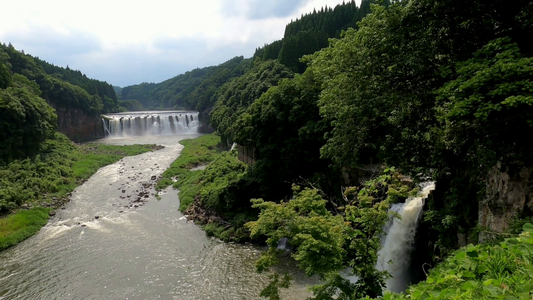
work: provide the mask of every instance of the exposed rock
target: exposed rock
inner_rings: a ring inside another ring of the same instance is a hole
[[[99,138],[103,138],[105,134],[103,130],[102,122],[98,114],[91,114],[76,108],[70,107],[58,106],[55,102],[50,102],[51,106],[55,108],[58,119],[58,131],[64,134],[72,140],[76,142],[80,142],[98,139]]]
[[[48,215],[49,213],[49,216],[55,216],[56,214],[57,213],[53,210],[49,211]]]
[[[499,163],[489,173],[487,177],[486,198],[479,203],[479,209],[478,213],[479,219],[479,225],[491,231],[501,232],[508,229],[510,221],[521,216],[526,210],[530,214],[533,210],[533,192],[530,187],[533,181],[531,180],[532,168],[507,167],[504,171]],[[487,237],[486,233],[480,234],[480,242]]]
[[[96,214],[95,219],[99,219],[101,217],[97,215]]]

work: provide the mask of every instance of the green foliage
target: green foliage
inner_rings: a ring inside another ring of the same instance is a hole
[[[290,256],[298,262],[298,266],[309,276],[317,275],[325,282],[312,288],[314,299],[332,299],[334,295],[338,299],[355,299],[366,296],[380,296],[384,281],[389,275],[385,272],[376,270],[375,266],[384,224],[392,216],[388,213],[391,197],[398,197],[398,191],[404,191],[404,197],[410,193],[406,189],[401,187],[398,174],[392,169],[386,169],[382,175],[365,183],[361,188],[350,188],[345,191],[344,206],[339,208],[339,213],[333,214],[326,206],[327,202],[316,189],[301,189],[297,186],[294,187],[294,196],[290,201],[278,203],[268,202],[261,199],[252,199],[253,207],[260,209],[259,220],[245,224],[253,238],[266,235],[269,248],[257,262],[258,271],[263,272],[279,262],[279,256],[284,252],[276,249],[280,238],[288,238],[293,249]],[[341,277],[339,272],[347,267],[351,268],[351,275],[356,275],[359,279],[355,284]],[[275,294],[272,290],[276,285],[271,284],[264,293]]]
[[[471,164],[482,168],[486,171],[491,168],[499,161],[505,163],[519,161],[527,164],[531,162],[530,145],[523,137],[533,135],[533,58],[523,58],[517,45],[506,38],[493,40],[474,53],[474,58],[458,63],[457,70],[457,78],[445,84],[438,92],[439,99],[441,104],[437,107],[442,126],[444,143],[446,148],[463,157]]]
[[[96,114],[106,112],[113,112],[118,110],[117,98],[112,86],[104,82],[88,78],[79,71],[58,67],[36,58],[18,51],[13,46],[9,47],[4,45],[0,45],[0,49],[6,54],[8,58],[7,62],[11,65],[11,72],[20,74],[37,83],[41,92],[41,96],[48,101],[55,107],[78,108],[92,114]]]
[[[2,142],[0,145],[0,165],[8,163],[15,159],[23,159],[38,153],[42,142],[48,138],[52,137],[56,129],[57,119],[53,109],[43,99],[38,96],[40,92],[36,84],[31,82],[25,77],[16,73],[13,77],[13,86],[4,89],[0,89],[0,139]]]
[[[270,199],[282,198],[290,194],[291,183],[311,178],[318,181],[322,188],[327,188],[327,181],[317,179],[327,177],[329,161],[320,159],[319,149],[325,143],[324,134],[330,128],[320,117],[316,103],[317,103],[320,91],[320,81],[310,69],[302,75],[298,75],[293,79],[285,79],[280,81],[278,86],[272,87],[257,100],[243,113],[239,117],[237,122],[233,125],[237,134],[234,140],[241,145],[254,148],[259,153],[252,169],[252,175],[260,183],[262,191]]]
[[[223,85],[218,92],[218,98],[210,116],[212,125],[220,135],[224,145],[229,145],[234,142],[236,133],[235,125],[237,120],[253,102],[257,99],[272,86],[277,85],[279,80],[286,78],[292,78],[293,74],[291,71],[276,61],[267,61],[265,62],[258,62],[254,64],[253,68],[246,72],[244,75],[234,79]]]
[[[295,20],[286,25],[284,38],[256,49],[253,58],[259,58],[264,61],[270,59],[279,59],[279,62],[283,64],[295,72],[302,73],[306,70],[306,64],[299,59],[306,54],[311,54],[323,48],[328,46],[328,38],[336,38],[340,37],[342,31],[357,27],[356,23],[362,20],[370,11],[369,7],[371,2],[383,3],[383,5],[388,5],[389,1],[383,1],[363,0],[359,8],[354,0],[345,3],[339,4],[333,8],[327,6],[318,11],[314,10],[313,12],[302,15],[300,19]]]
[[[229,212],[233,212],[241,206],[237,203],[240,198],[238,194],[232,192],[232,187],[238,184],[246,174],[246,165],[238,160],[235,152],[223,152],[202,172],[201,179],[198,183],[200,186],[200,195],[204,206],[215,210],[222,213]]]
[[[530,59],[532,49],[528,42],[533,26],[525,20],[532,17],[531,3],[521,0],[510,7],[499,1],[455,1],[414,0],[396,2],[388,7],[372,6],[372,12],[358,24],[359,30],[348,30],[341,39],[330,41],[330,46],[306,58],[317,77],[322,78],[322,89],[318,103],[321,116],[334,127],[326,136],[326,143],[321,149],[322,155],[332,160],[336,166],[354,168],[361,164],[381,162],[401,167],[403,172],[414,176],[431,175],[439,184],[430,205],[427,221],[440,238],[441,249],[453,249],[457,247],[456,238],[450,238],[458,232],[466,233],[476,225],[478,200],[483,197],[484,188],[482,184],[488,169],[501,161],[503,170],[509,166],[531,166],[531,160],[524,135],[530,135],[531,106]]]
[[[0,218],[0,251],[15,245],[38,232],[48,221],[48,213],[50,209],[42,208],[35,208],[30,210],[21,210],[15,214]]]
[[[129,111],[142,111],[146,109],[144,107],[139,101],[135,100],[121,100],[118,102],[119,106],[126,108]]]
[[[4,89],[12,85],[12,77],[7,66],[1,61],[0,62],[0,89]]]
[[[257,212],[252,209],[249,203],[250,195],[257,191],[253,181],[248,178],[246,165],[238,160],[235,152],[220,152],[219,146],[220,138],[214,135],[205,135],[195,139],[180,141],[185,146],[180,155],[162,175],[162,180],[158,182],[157,189],[162,189],[172,184],[174,188],[179,189],[180,205],[180,210],[185,211],[194,204],[210,215],[216,216],[217,222],[204,224],[204,229],[208,235],[213,235],[225,241],[242,241],[248,239],[248,234],[243,227],[245,223],[256,218]],[[207,165],[204,170],[189,170],[195,167]]]
[[[199,187],[197,184],[198,177],[201,171],[190,171],[192,168],[203,165],[207,165],[215,159],[220,151],[218,145],[220,142],[220,137],[213,135],[205,135],[195,139],[189,139],[180,141],[184,148],[178,157],[162,175],[162,179],[158,183],[156,189],[163,189],[173,184],[173,180],[177,180],[173,186],[180,189],[180,210],[183,211],[189,207],[194,200],[195,196],[199,194]]]
[[[431,271],[426,281],[410,287],[405,293],[400,294],[386,293],[382,299],[530,299],[533,295],[533,225],[528,223],[523,226],[524,232],[518,236],[506,239],[498,245],[470,245],[455,252],[442,263]]]

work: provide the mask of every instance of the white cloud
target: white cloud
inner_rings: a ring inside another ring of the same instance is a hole
[[[134,1],[94,0],[90,1],[60,0],[28,0],[24,1],[10,1],[2,5],[3,11],[0,20],[0,42],[11,43],[17,48],[54,64],[79,69],[91,77],[123,86],[143,82],[158,82],[197,67],[219,64],[235,56],[250,57],[256,48],[270,42],[282,38],[285,26],[289,21],[324,5],[334,6],[342,0],[315,0],[281,1],[235,0],[170,1],[166,0]]]

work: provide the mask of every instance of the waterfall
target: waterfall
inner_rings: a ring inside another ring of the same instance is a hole
[[[104,134],[105,136],[109,136],[110,134],[110,132],[106,122],[106,119],[102,118],[103,125],[104,129]]]
[[[158,135],[166,135],[179,134],[196,133],[199,126],[198,117],[199,112],[191,111],[148,111],[144,112],[134,112],[111,114],[104,115],[102,119],[106,136],[114,137],[125,136]]]
[[[378,254],[378,261],[376,267],[379,270],[386,270],[393,276],[386,283],[387,290],[394,292],[402,292],[409,286],[410,282],[408,271],[410,263],[410,255],[413,248],[414,239],[419,217],[423,207],[424,201],[435,186],[434,182],[430,182],[422,185],[422,190],[417,197],[410,197],[403,203],[395,204],[391,206],[390,210],[400,215],[401,219],[394,218],[386,231],[386,235],[382,241],[382,247]]]

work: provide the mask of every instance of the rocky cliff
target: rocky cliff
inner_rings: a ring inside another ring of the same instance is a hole
[[[62,107],[55,107],[52,102],[52,106],[56,109],[56,113],[58,116],[58,131],[62,133],[75,142],[80,142],[92,140],[105,137],[101,117],[97,114],[91,114],[85,111],[76,108]]]
[[[510,222],[514,219],[521,217],[532,215],[533,209],[532,169],[518,166],[517,165],[504,167],[500,165],[495,166],[489,173],[487,177],[486,196],[479,204],[479,225],[489,231],[501,232],[508,229]],[[487,233],[483,232],[480,236],[480,241],[488,237]]]

